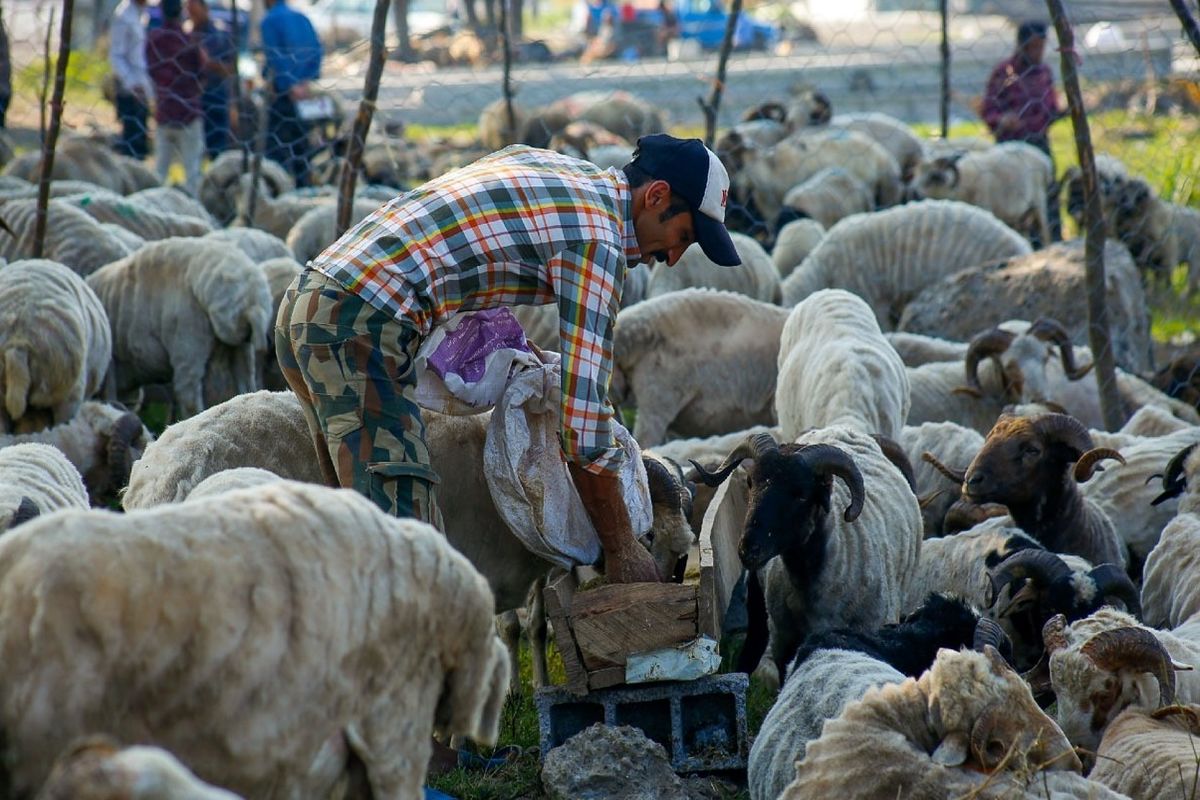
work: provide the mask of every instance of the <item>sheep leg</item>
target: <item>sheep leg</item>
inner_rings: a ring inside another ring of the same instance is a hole
[[[235,347],[234,360],[234,377],[237,394],[244,394],[256,391],[262,386],[258,376],[257,361],[254,346],[251,342]]]
[[[511,667],[509,685],[509,692],[515,694],[521,691],[520,674],[519,643],[520,639],[520,623],[516,609],[511,609],[496,616],[495,620],[497,633],[509,654]]]
[[[1033,209],[1036,223],[1041,244],[1041,248],[1049,247],[1052,242],[1051,233],[1048,218],[1047,205],[1043,197],[1034,205]]]
[[[531,650],[532,684],[535,689],[549,685],[547,658],[546,651],[548,627],[543,594],[547,579],[543,577],[534,583],[532,603],[528,617],[528,636]]]
[[[213,350],[211,338],[207,343],[207,347],[201,346],[192,351],[177,357],[173,352],[171,357],[172,375],[172,388],[175,399],[175,404],[179,411],[179,418],[189,418],[204,410],[203,387],[206,369]]]

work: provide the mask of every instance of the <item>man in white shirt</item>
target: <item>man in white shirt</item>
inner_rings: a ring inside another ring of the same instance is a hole
[[[144,8],[147,0],[122,0],[115,10],[110,29],[109,58],[116,86],[116,109],[122,131],[116,143],[117,152],[142,160],[148,155],[147,121],[149,102],[153,95],[152,85],[146,62]]]

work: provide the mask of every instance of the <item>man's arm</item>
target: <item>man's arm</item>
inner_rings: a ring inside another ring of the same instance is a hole
[[[1001,92],[1007,80],[1006,64],[1002,63],[993,69],[986,85],[982,103],[982,116],[990,131],[996,132],[1000,125],[1001,118],[1007,111],[1001,100]]]

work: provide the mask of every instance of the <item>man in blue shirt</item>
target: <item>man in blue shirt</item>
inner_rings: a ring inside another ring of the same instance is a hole
[[[266,156],[282,164],[295,178],[298,186],[308,186],[309,159],[310,155],[309,134],[310,123],[302,118],[297,110],[297,102],[309,98],[311,81],[319,77],[322,55],[322,46],[312,24],[305,15],[289,7],[284,0],[264,0],[268,10],[261,22],[260,28],[265,57],[264,77],[271,83],[273,98],[268,112]]]
[[[192,23],[192,32],[206,56],[202,85],[201,104],[204,130],[205,152],[210,159],[214,159],[229,146],[230,130],[229,83],[236,73],[236,53],[232,39],[228,32],[214,24],[210,16],[207,0],[188,0],[188,15]]]

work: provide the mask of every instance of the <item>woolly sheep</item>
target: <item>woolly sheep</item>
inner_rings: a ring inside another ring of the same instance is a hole
[[[38,792],[37,800],[241,800],[238,796],[200,781],[174,756],[161,748],[142,746],[134,746],[122,749],[111,738],[103,736],[88,736],[72,744],[57,759],[46,782]]]
[[[201,236],[213,230],[213,225],[194,216],[174,213],[108,191],[99,191],[64,196],[58,199],[64,203],[68,203],[81,209],[100,222],[115,224],[125,228],[145,240],[156,240],[177,236],[185,237]]]
[[[1107,726],[1097,752],[1096,762],[1088,778],[1134,798],[1154,798],[1158,800],[1189,800],[1195,797],[1200,773],[1197,766],[1200,752],[1200,705],[1175,705],[1152,713],[1140,708],[1126,708]]]
[[[576,93],[560,99],[535,112],[530,113],[520,140],[534,147],[547,147],[551,137],[575,120],[595,123],[630,142],[634,142],[643,135],[661,132],[666,129],[662,113],[644,100],[630,93],[622,91],[594,91]]]
[[[943,532],[943,521],[947,511],[959,496],[958,484],[951,485],[945,476],[921,456],[929,450],[942,462],[964,470],[984,443],[984,436],[977,431],[951,422],[925,422],[918,425],[904,425],[897,440],[913,465],[917,496],[921,499],[923,526],[926,538],[941,536]]]
[[[303,269],[301,265],[289,256],[267,259],[259,263],[260,268],[266,277],[272,303],[270,320],[275,320],[286,291]],[[268,339],[263,356],[261,371],[265,388],[276,390],[286,389],[287,385],[278,364],[275,352],[273,332],[268,331]]]
[[[1129,179],[1122,182],[1116,191],[1113,200],[1114,235],[1127,245],[1139,267],[1161,283],[1169,286],[1171,273],[1182,261],[1188,263],[1186,292],[1190,296],[1200,290],[1200,211],[1166,201],[1158,197],[1151,186],[1142,179]]]
[[[518,142],[520,134],[528,122],[528,111],[515,101],[511,103],[513,117],[511,125],[507,118],[509,104],[502,98],[490,103],[481,110],[478,121],[478,135],[483,146],[489,150],[495,151]]]
[[[923,196],[935,199],[957,200],[984,208],[1015,230],[1025,233],[1036,232],[1041,243],[1051,242],[1047,208],[1047,192],[1054,180],[1053,165],[1048,155],[1025,142],[1003,142],[984,152],[970,152],[941,157],[918,165],[913,180],[916,191]]]
[[[107,315],[98,295],[77,275],[61,263],[42,259],[14,262],[0,268],[0,350],[3,360],[0,371],[4,389],[4,407],[0,417],[0,431],[26,432],[41,427],[35,419],[39,410],[48,411],[53,423],[65,422],[75,415],[83,401],[97,393],[104,382],[112,352],[112,338]]]
[[[294,258],[294,253],[281,239],[267,232],[251,228],[226,228],[211,232],[204,237],[205,239],[229,243],[243,252],[252,262],[259,263],[278,258]]]
[[[916,367],[935,362],[962,361],[968,350],[968,343],[901,331],[890,331],[884,335],[901,357],[907,367]]]
[[[126,391],[149,383],[171,382],[175,403],[184,417],[204,410],[203,383],[209,368],[209,359],[219,345],[227,346],[234,353],[236,390],[240,393],[256,390],[255,353],[266,347],[271,301],[265,275],[239,251],[220,244],[195,239],[175,238],[149,243],[136,253],[102,268],[87,278],[106,308],[113,332],[113,361],[109,378],[115,391]]]
[[[701,289],[687,289],[655,297],[620,312],[614,343],[612,394],[614,401],[623,405],[632,395],[639,410],[633,432],[640,446],[651,447],[666,441],[669,430],[681,435],[714,435],[774,422],[773,405],[779,336],[788,311],[739,294]]]
[[[124,227],[111,223],[102,223],[100,225],[101,229],[118,241],[125,250],[125,256],[134,252],[144,245],[146,240]]]
[[[835,115],[828,123],[829,128],[855,131],[869,136],[887,151],[895,160],[900,167],[902,183],[907,184],[926,152],[922,141],[907,124],[896,118],[879,112],[860,112]]]
[[[299,219],[312,209],[337,204],[338,200],[334,195],[291,192],[285,192],[272,197],[261,192],[256,199],[253,219],[247,219],[246,195],[251,176],[243,175],[240,180],[240,189],[237,196],[237,224],[262,230],[282,239],[286,238],[291,229]]]
[[[211,162],[201,181],[198,192],[198,198],[205,208],[220,225],[229,225],[237,214],[239,195],[242,185],[239,178],[248,170],[243,168],[243,153],[239,150],[227,150]],[[261,168],[261,176],[271,197],[295,188],[294,179],[276,162],[264,157]]]
[[[652,267],[646,294],[648,299],[690,287],[717,289],[737,292],[766,303],[777,303],[780,297],[780,275],[771,258],[759,243],[744,234],[734,232],[730,234],[742,263],[739,267],[726,267],[718,265],[707,258],[699,247],[688,248],[673,267],[661,262]]]
[[[88,496],[79,473],[62,452],[49,445],[30,443],[0,448],[0,532],[6,531],[45,513],[68,508],[88,509]]]
[[[830,228],[840,220],[853,214],[874,211],[875,205],[870,189],[842,167],[826,167],[787,191],[783,198],[780,220],[788,219],[789,211],[802,218],[813,218],[826,229]]]
[[[800,267],[783,282],[783,305],[794,305],[815,291],[824,288],[843,288],[868,300],[883,330],[895,330],[906,305],[932,281],[970,266],[1030,252],[1028,242],[983,209],[953,201],[921,201],[896,208],[848,217],[831,230]]]
[[[1200,538],[1200,448],[1193,444],[1180,450],[1165,467],[1162,485],[1165,491],[1154,501],[1161,505],[1165,499],[1178,498],[1177,513],[1162,530],[1161,535],[1146,561],[1142,593],[1143,619],[1150,626],[1176,628],[1200,619],[1200,583],[1197,579]]]
[[[158,185],[159,181],[139,162],[116,154],[108,143],[83,137],[66,137],[56,144],[54,166],[51,175],[52,180],[72,179],[85,181],[120,194],[125,194]],[[34,149],[16,157],[4,166],[3,174],[35,182],[39,180],[41,168],[41,149]]]
[[[783,328],[778,354],[778,382],[774,404],[784,438],[792,441],[804,428],[842,425],[867,433],[878,433],[893,439],[899,439],[910,405],[908,376],[901,359],[881,333],[869,306],[860,297],[842,290],[824,290],[809,296],[791,311]]]
[[[282,477],[265,469],[254,467],[238,467],[217,472],[200,481],[186,496],[187,501],[211,497],[225,492],[241,490],[284,481]]]
[[[47,208],[46,236],[43,257],[63,264],[84,277],[106,264],[126,256],[129,250],[121,240],[106,230],[89,214],[70,204],[57,199],[49,202]],[[33,258],[36,209],[36,198],[0,201],[0,215],[16,236],[0,231],[0,258],[10,260]]]
[[[1103,153],[1095,153],[1095,163],[1100,192],[1102,213],[1106,222],[1106,229],[1112,237],[1114,230],[1112,215],[1115,192],[1128,176],[1128,168],[1113,156]],[[1067,212],[1074,220],[1078,230],[1085,230],[1086,224],[1083,217],[1085,202],[1082,173],[1079,165],[1073,165],[1065,171],[1061,182],[1064,188],[1062,193],[1065,198]]]
[[[771,255],[781,280],[791,274],[816,247],[825,234],[825,229],[814,219],[798,219],[787,223],[779,231]]]
[[[22,797],[44,780],[55,752],[82,734],[98,730],[171,750],[201,778],[251,798],[323,797],[358,757],[375,797],[419,799],[434,730],[494,742],[508,675],[507,655],[493,633],[491,593],[481,575],[434,529],[418,521],[390,517],[356,492],[287,482],[126,514],[103,511],[65,511],[31,522],[0,540],[0,655],[6,666],[0,713],[9,786]],[[31,707],[23,698],[42,698]]]
[[[194,217],[207,224],[211,230],[217,227],[216,221],[199,200],[189,195],[179,187],[169,186],[158,186],[133,193],[127,196],[129,200],[143,206],[178,215]]]
[[[305,264],[318,255],[338,238],[335,231],[337,209],[335,204],[326,204],[312,209],[304,214],[292,227],[284,240],[293,253],[299,263]],[[349,224],[353,226],[377,210],[382,205],[379,200],[355,198]]]

